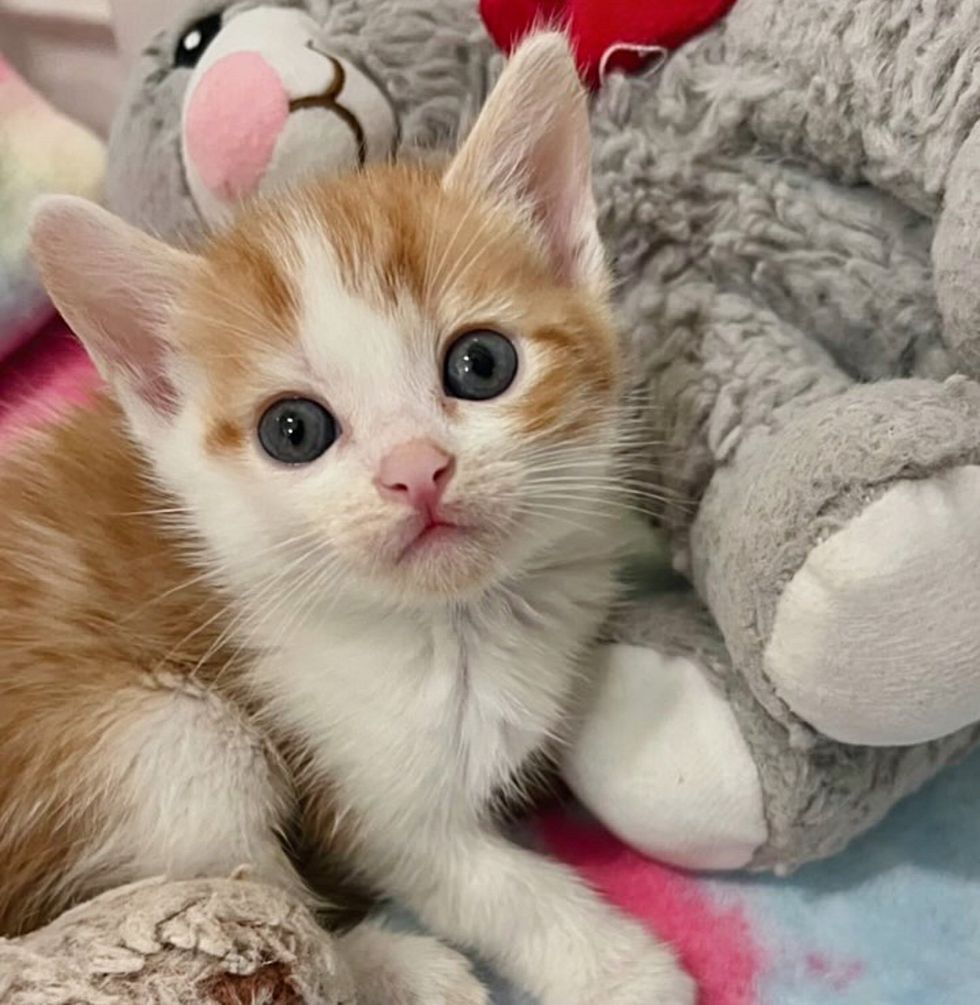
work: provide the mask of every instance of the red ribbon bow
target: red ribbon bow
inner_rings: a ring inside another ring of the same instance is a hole
[[[608,70],[634,72],[644,67],[657,47],[673,50],[720,19],[733,6],[734,0],[480,0],[481,13],[488,30],[499,47],[508,53],[530,30],[540,26],[562,27],[569,31],[583,78],[594,89]]]

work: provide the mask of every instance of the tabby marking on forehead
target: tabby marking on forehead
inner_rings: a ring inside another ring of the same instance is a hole
[[[337,269],[331,280],[378,314],[393,317],[409,301],[417,315],[436,331],[443,350],[459,329],[478,324],[506,328],[510,317],[520,318],[521,331],[512,333],[540,346],[548,367],[516,407],[517,422],[530,435],[567,435],[584,425],[596,406],[607,405],[618,391],[617,347],[604,306],[557,277],[533,231],[519,214],[488,202],[484,197],[444,191],[439,170],[420,164],[380,165],[348,178],[315,182],[274,203],[258,203],[239,225],[213,242],[207,253],[209,283],[193,291],[188,314],[204,324],[193,340],[206,357],[211,377],[220,391],[215,400],[231,404],[269,353],[298,351],[304,308],[300,279],[303,261],[313,256]],[[217,452],[241,450],[248,437],[228,408],[213,420],[208,445]],[[398,333],[408,340],[419,333],[407,330]],[[356,339],[351,339],[350,352],[357,352]]]

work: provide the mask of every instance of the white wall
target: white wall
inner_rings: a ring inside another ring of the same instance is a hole
[[[184,0],[0,0],[0,50],[18,71],[62,110],[90,126],[102,135],[106,134],[129,63],[152,32],[178,15]]]
[[[184,5],[184,0],[109,0],[114,22],[116,35],[123,58],[127,63],[134,57],[146,40],[159,28],[173,21]]]

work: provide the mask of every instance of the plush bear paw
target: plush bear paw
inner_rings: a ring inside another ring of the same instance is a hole
[[[904,745],[936,739],[980,719],[980,466],[958,467],[931,478],[897,482],[842,529],[818,545],[786,587],[778,603],[764,665],[776,692],[796,714],[822,733],[841,742],[864,745]]]
[[[692,659],[665,656],[653,648],[616,643],[601,650],[600,682],[592,707],[566,758],[564,774],[576,795],[611,831],[640,851],[678,866],[705,869],[732,869],[745,866],[768,837],[758,772],[729,704]]]

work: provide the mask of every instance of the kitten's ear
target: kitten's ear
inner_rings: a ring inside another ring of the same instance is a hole
[[[482,190],[493,198],[517,204],[531,213],[552,251],[558,272],[565,281],[603,290],[609,281],[603,249],[597,232],[595,204],[592,189],[591,154],[587,99],[566,37],[558,32],[549,32],[530,37],[515,51],[468,137],[445,175],[444,185],[466,191]]]
[[[175,411],[177,398],[170,365],[171,350],[167,342],[167,324],[173,307],[192,272],[195,256],[176,250],[140,232],[94,204],[76,197],[53,196],[40,199],[34,206],[31,234],[32,252],[45,285],[55,305],[84,344],[102,376],[123,396],[147,403],[156,414],[166,415]]]

